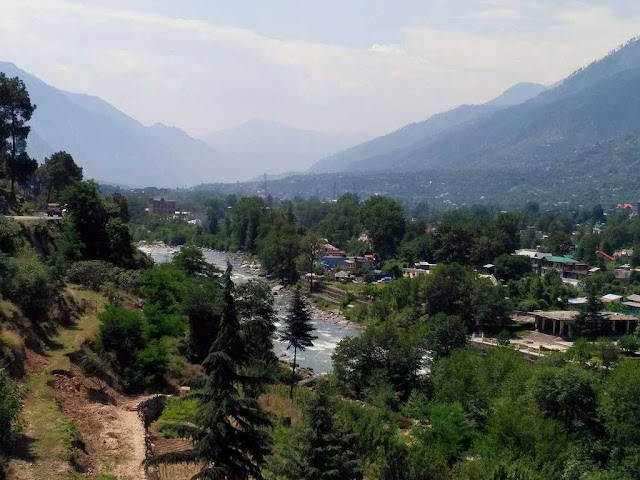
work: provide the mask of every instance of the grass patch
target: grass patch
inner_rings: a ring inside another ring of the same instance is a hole
[[[22,337],[16,332],[0,326],[0,347],[5,346],[11,350],[14,355],[18,355],[22,351],[24,344]]]
[[[178,423],[189,422],[194,419],[198,406],[198,401],[194,398],[185,397],[181,398],[172,397],[167,400],[165,408],[158,420],[158,430],[167,438],[177,438],[178,436],[176,432],[167,425],[167,423]]]
[[[524,329],[515,329],[517,330],[513,330],[510,332],[512,337],[514,337],[518,339],[522,339],[528,337],[532,332],[532,330]]]
[[[312,299],[314,306],[319,309],[325,311],[340,310],[340,304],[335,302],[330,301],[323,297],[313,296]]]

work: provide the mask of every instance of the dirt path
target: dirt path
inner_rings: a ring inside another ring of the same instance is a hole
[[[142,480],[146,478],[142,463],[145,457],[145,431],[136,409],[139,399],[123,397],[98,379],[85,377],[79,369],[71,363],[67,355],[80,349],[84,343],[96,337],[99,326],[97,311],[83,314],[72,328],[62,329],[54,341],[55,347],[49,350],[34,363],[39,365],[36,371],[31,371],[25,381],[26,392],[22,417],[26,425],[19,451],[9,463],[8,480],[74,479],[93,478],[99,474],[116,476],[118,480]],[[94,293],[70,289],[68,293],[76,300],[84,298],[101,307],[103,300]],[[84,446],[78,442],[81,437]]]

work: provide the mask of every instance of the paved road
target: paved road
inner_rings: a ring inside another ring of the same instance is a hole
[[[36,221],[43,220],[47,221],[60,220],[63,218],[60,216],[53,216],[51,217],[43,215],[23,216],[19,216],[16,215],[12,216],[8,216],[8,218],[11,218],[18,221]]]

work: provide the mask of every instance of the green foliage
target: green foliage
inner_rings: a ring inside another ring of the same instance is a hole
[[[0,368],[0,448],[8,448],[11,444],[16,425],[18,414],[21,408],[20,400],[14,383],[8,376],[3,369]]]
[[[134,362],[137,352],[141,350],[145,347],[148,336],[148,331],[142,313],[137,310],[129,309],[119,306],[107,306],[105,311],[100,314],[101,325],[98,342],[103,351],[113,353],[117,361],[122,368],[130,365]]]
[[[605,322],[604,317],[601,313],[603,309],[603,304],[598,293],[598,284],[591,278],[586,278],[583,282],[583,287],[587,297],[587,304],[581,308],[580,312],[576,317],[574,321],[575,332],[580,335],[593,339],[603,334]]]
[[[222,301],[223,307],[220,330],[207,358],[203,364],[208,375],[205,387],[198,395],[200,403],[193,422],[168,424],[177,434],[193,440],[193,447],[185,451],[169,453],[148,458],[146,462],[147,466],[169,463],[198,463],[202,466],[199,475],[203,478],[262,478],[261,467],[269,450],[269,439],[264,430],[272,424],[255,399],[245,397],[240,394],[239,387],[246,380],[239,372],[246,363],[243,355],[242,340],[233,297],[233,284],[231,280],[231,268],[229,264],[225,277],[225,286]]]
[[[280,339],[288,344],[287,351],[293,346],[294,354],[290,390],[290,397],[293,398],[293,393],[297,355],[298,350],[303,351],[307,348],[313,346],[313,341],[318,337],[313,335],[314,327],[311,322],[310,314],[305,301],[301,294],[300,289],[296,288],[293,293],[289,313],[285,319],[284,327],[280,335]]]
[[[635,335],[623,335],[618,341],[618,345],[620,349],[627,353],[635,353],[640,347],[640,339]]]
[[[175,266],[186,273],[189,276],[214,276],[216,269],[205,260],[202,250],[195,246],[183,246],[178,253],[175,254],[172,261]]]
[[[359,214],[364,227],[368,232],[374,251],[378,254],[381,259],[388,259],[393,257],[397,250],[405,231],[405,215],[403,207],[394,200],[388,197],[383,197],[373,196],[361,206]]]
[[[82,168],[77,165],[70,154],[64,151],[59,151],[46,158],[44,164],[39,168],[38,175],[41,182],[42,186],[46,192],[46,202],[51,201],[62,189],[76,181],[82,180]]]
[[[297,278],[296,259],[297,261],[300,251],[300,239],[295,224],[291,223],[287,218],[279,214],[275,214],[270,223],[265,225],[261,231],[261,235],[258,245],[258,254],[261,261],[262,268],[276,277],[293,283]]]
[[[214,282],[208,281],[193,281],[189,283],[190,288],[188,289],[184,299],[183,308],[187,316],[189,325],[189,344],[191,356],[195,361],[200,362],[206,357],[210,347],[217,336],[221,319],[220,302],[220,289]]]
[[[143,270],[141,274],[142,292],[149,302],[155,305],[162,311],[166,313],[175,313],[181,310],[181,303],[185,294],[186,275],[183,271],[170,264],[166,264]]]
[[[106,284],[110,282],[116,282],[119,277],[120,269],[108,262],[97,260],[88,260],[75,262],[71,264],[66,274],[68,282],[79,284],[98,291]]]
[[[6,254],[11,255],[15,253],[19,244],[20,227],[18,223],[13,220],[1,215],[0,216],[0,251]]]
[[[4,161],[4,169],[10,182],[11,196],[14,196],[14,183],[25,184],[38,167],[38,163],[28,157],[26,150],[26,140],[31,128],[25,124],[30,120],[35,108],[31,101],[23,81],[17,77],[8,78],[4,73],[0,73],[0,156]]]
[[[571,365],[560,367],[543,367],[537,371],[532,384],[532,393],[538,407],[544,412],[546,416],[564,424],[568,431],[579,437],[585,434],[596,434],[598,421],[597,406],[597,378],[593,373],[586,371],[579,367]]]
[[[463,347],[467,344],[466,335],[466,327],[460,318],[456,316],[449,316],[443,313],[439,313],[432,317],[426,319],[427,327],[425,334],[425,340],[427,348],[431,352],[434,359],[438,359],[447,356],[455,350]]]
[[[40,262],[34,252],[25,251],[21,256],[7,259],[5,264],[6,274],[0,281],[1,292],[9,299],[19,306],[28,317],[34,319],[40,319],[45,318],[56,292],[56,284],[51,282],[46,268]]]
[[[474,426],[467,414],[459,403],[445,404],[436,404],[429,405],[427,412],[428,416],[429,428],[425,429],[419,434],[421,438],[426,444],[435,446],[436,452],[443,457],[450,463],[461,459],[471,446],[475,435]]]
[[[158,383],[169,369],[169,360],[168,349],[165,343],[151,334],[159,335],[158,325],[151,325],[141,311],[129,309],[119,306],[109,305],[104,312],[100,314],[101,322],[99,336],[95,344],[96,348],[100,353],[120,375],[129,389],[138,389]]]
[[[606,378],[600,400],[600,409],[604,423],[608,441],[620,448],[622,452],[626,451],[631,452],[636,451],[640,443],[640,404],[637,400],[637,393],[640,388],[640,363],[632,360],[625,360]]]
[[[334,409],[329,396],[328,385],[324,382],[320,382],[316,387],[314,396],[308,408],[307,416],[308,426],[302,434],[296,451],[289,453],[286,464],[287,478],[298,480],[356,480],[362,478],[361,470],[357,457],[351,449],[353,441],[353,435],[345,434],[334,422]]]
[[[531,261],[528,257],[524,256],[507,254],[503,254],[494,260],[495,270],[497,277],[506,281],[511,280],[517,280],[524,276],[531,271]]]

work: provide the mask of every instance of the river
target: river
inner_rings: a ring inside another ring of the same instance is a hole
[[[318,338],[314,342],[314,346],[307,349],[303,352],[298,352],[297,364],[305,368],[309,368],[318,373],[325,373],[331,370],[332,363],[331,356],[341,338],[357,336],[360,330],[343,326],[315,318],[311,318],[315,328],[315,334]],[[204,256],[208,262],[223,270],[226,268],[227,259],[233,265],[232,280],[237,283],[245,282],[251,279],[259,279],[259,277],[247,270],[243,269],[239,260],[228,255],[224,252],[208,250],[203,250]],[[151,256],[156,263],[165,263],[171,261],[174,253],[178,251],[178,248],[154,244],[148,244],[138,247],[143,251]],[[277,317],[276,326],[279,330],[287,313],[290,296],[286,293],[274,295],[274,306]],[[286,351],[286,344],[278,340],[277,333],[274,343],[274,351],[279,357],[286,358],[290,352]]]

